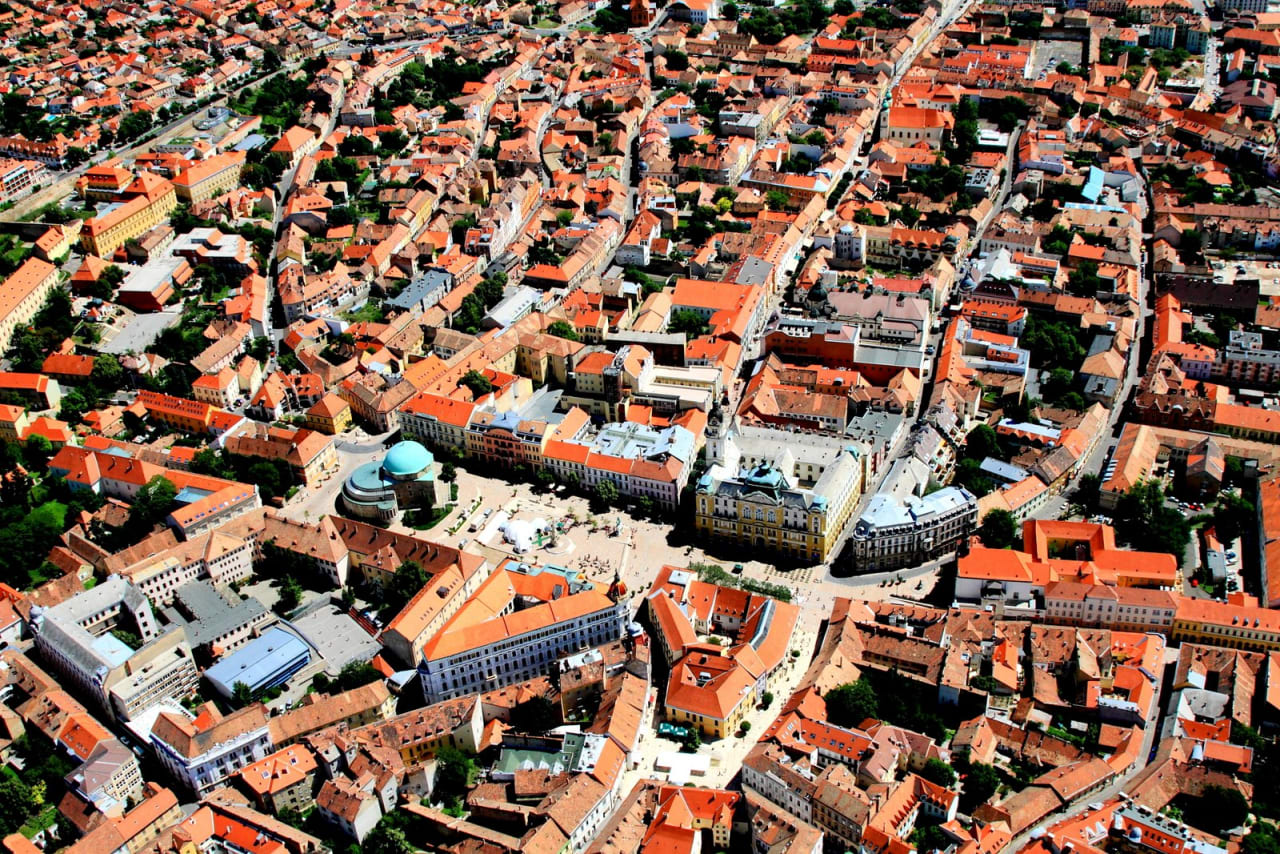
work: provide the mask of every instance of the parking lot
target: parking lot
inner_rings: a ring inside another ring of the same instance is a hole
[[[1082,46],[1081,42],[1065,41],[1040,41],[1035,44],[1032,56],[1032,67],[1029,79],[1042,80],[1055,71],[1056,67],[1062,62],[1066,62],[1076,67],[1080,67],[1082,55]]]

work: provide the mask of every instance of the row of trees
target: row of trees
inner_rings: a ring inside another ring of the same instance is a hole
[[[507,275],[499,272],[487,277],[476,286],[472,293],[463,298],[458,312],[453,322],[453,328],[471,334],[479,331],[485,314],[502,300],[507,282]]]

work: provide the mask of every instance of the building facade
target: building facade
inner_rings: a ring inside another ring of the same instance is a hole
[[[851,539],[851,558],[856,569],[864,572],[889,570],[915,565],[956,550],[963,539],[975,526],[977,515],[977,499],[963,487],[949,486],[923,497],[911,495],[901,498],[883,491],[873,496],[866,510],[856,522]]]

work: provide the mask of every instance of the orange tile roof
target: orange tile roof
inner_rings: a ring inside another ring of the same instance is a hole
[[[300,744],[292,744],[242,769],[239,775],[242,782],[259,797],[275,794],[301,782],[316,771],[317,765],[314,755],[308,748]]]

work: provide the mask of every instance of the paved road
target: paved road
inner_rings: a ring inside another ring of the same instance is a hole
[[[252,86],[256,86],[280,72],[276,71],[244,83],[232,90],[223,94],[199,109],[171,121],[159,129],[149,132],[147,140],[130,146],[116,147],[105,153],[110,157],[116,157],[127,160],[152,149],[156,145],[172,138],[195,133],[194,122],[206,113],[209,108],[226,103],[229,98]],[[90,162],[64,173],[54,173],[60,176],[54,183],[24,199],[0,217],[2,221],[17,222],[30,213],[51,202],[59,201],[74,191],[75,182],[94,162],[104,159],[100,154],[94,155]]]
[[[384,441],[391,436],[391,432],[374,435],[367,434],[363,429],[358,428],[345,439],[338,439],[335,443],[340,465],[328,478],[314,485],[303,488],[287,502],[281,512],[285,517],[302,521],[314,521],[333,512],[344,480],[359,466],[381,458],[385,453]]]

